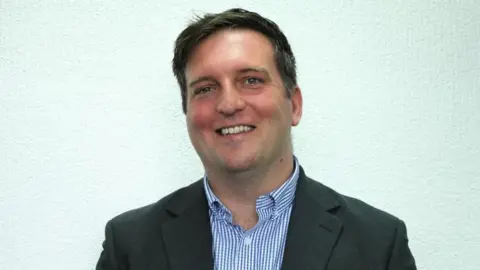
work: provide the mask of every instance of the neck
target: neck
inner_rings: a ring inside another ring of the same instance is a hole
[[[258,216],[256,210],[256,204],[257,198],[278,188],[287,181],[293,169],[293,154],[290,154],[273,161],[266,169],[258,168],[238,173],[231,173],[212,171],[207,171],[210,187],[215,194],[220,200],[232,213],[234,223],[239,225],[246,230],[252,228],[258,221]]]
[[[275,160],[270,164],[266,168],[262,166],[246,171],[233,173],[213,171],[207,171],[210,186],[218,198],[228,207],[239,204],[251,206],[255,207],[257,198],[262,195],[266,194],[278,188],[287,181],[293,169],[293,154],[289,154]]]

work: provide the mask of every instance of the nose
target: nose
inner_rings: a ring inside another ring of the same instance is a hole
[[[244,109],[246,105],[245,101],[242,96],[238,89],[233,85],[231,86],[224,87],[221,89],[221,93],[218,98],[217,105],[217,111],[222,114],[228,116],[234,115],[235,113]]]

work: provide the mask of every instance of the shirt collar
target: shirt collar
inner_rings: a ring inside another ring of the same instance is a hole
[[[294,199],[297,184],[299,175],[299,163],[296,157],[294,155],[294,167],[292,173],[287,181],[278,188],[274,190],[267,194],[260,196],[257,200],[257,211],[265,212],[261,210],[271,209],[275,210],[271,213],[274,215],[278,215],[290,207]],[[207,200],[210,210],[214,213],[225,212],[229,213],[228,209],[225,207],[214,193],[209,185],[207,176],[205,175],[203,179],[204,188]]]

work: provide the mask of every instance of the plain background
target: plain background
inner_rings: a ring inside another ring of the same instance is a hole
[[[420,269],[449,270],[453,269],[472,270],[480,266],[480,197],[480,5],[478,0],[464,1],[202,1],[104,0],[76,1],[0,0],[0,269],[16,270],[31,269],[93,270],[101,250],[105,223],[117,214],[152,202],[202,176],[202,167],[188,139],[177,85],[170,68],[174,40],[195,13],[216,12],[238,6],[256,11],[276,21],[286,33],[297,57],[299,82],[304,95],[304,115],[299,127],[294,129],[295,153],[309,176],[346,194],[360,198],[403,219],[407,223],[411,246]]]

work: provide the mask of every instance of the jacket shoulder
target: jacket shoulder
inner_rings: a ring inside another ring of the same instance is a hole
[[[372,253],[371,256],[375,253],[380,257],[379,252],[383,251],[388,253],[397,236],[397,231],[404,226],[404,222],[396,216],[388,212],[370,204],[360,199],[342,194],[327,187],[324,187],[330,190],[331,195],[336,197],[340,206],[334,215],[342,221],[345,235],[359,245],[365,254]]]
[[[394,215],[362,200],[354,197],[343,194],[312,179],[309,179],[314,182],[312,189],[317,190],[315,193],[330,197],[339,207],[334,213],[344,224],[348,228],[353,228],[356,230],[367,232],[382,236],[391,235],[395,232],[397,228],[403,221]]]
[[[350,247],[355,246],[363,258],[375,258],[376,263],[385,265],[388,261],[398,234],[398,231],[403,229],[405,225],[401,219],[360,199],[342,194],[317,182],[313,186],[318,199],[319,195],[329,197],[329,201],[336,201],[331,204],[337,206],[328,212],[342,223],[342,234],[343,244]]]
[[[201,181],[199,180],[188,186],[179,189],[163,197],[159,200],[157,202],[124,212],[114,217],[109,221],[117,230],[122,228],[126,230],[137,229],[145,229],[142,227],[160,225],[168,220],[173,216],[167,211],[169,206],[173,204],[172,202],[184,201],[194,192],[198,192],[201,186]]]
[[[200,180],[188,186],[180,189],[179,189],[165,196],[156,202],[142,207],[127,211],[116,216],[108,221],[105,230],[105,240],[103,244],[104,250],[99,260],[97,269],[105,269],[100,267],[104,267],[110,263],[124,263],[125,258],[139,263],[145,256],[145,250],[154,250],[158,252],[157,258],[162,265],[165,263],[162,251],[162,232],[164,223],[175,217],[175,210],[187,208],[193,203],[190,198],[197,194],[197,199],[202,193],[203,188]]]
[[[388,212],[370,204],[360,199],[341,194],[338,194],[344,203],[344,205],[349,214],[358,219],[360,219],[365,222],[369,221],[373,221],[378,224],[385,225],[389,223],[397,224],[400,220],[398,217]]]

